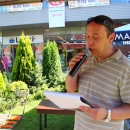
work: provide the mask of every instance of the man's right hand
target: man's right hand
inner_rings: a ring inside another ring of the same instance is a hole
[[[75,56],[69,61],[69,69],[71,70],[78,61],[80,61],[81,58],[82,60],[84,53],[85,52],[81,52],[79,53]],[[86,63],[88,61],[83,62]]]

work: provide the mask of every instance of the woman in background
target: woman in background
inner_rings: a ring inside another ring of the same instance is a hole
[[[6,54],[3,54],[3,58],[4,66],[5,71],[8,71],[8,60],[6,56],[4,55]]]

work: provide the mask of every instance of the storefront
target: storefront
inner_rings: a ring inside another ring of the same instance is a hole
[[[16,53],[16,50],[18,46],[20,36],[16,35],[18,36],[13,36],[3,37],[3,46],[2,50],[4,54],[5,54],[8,59],[8,66],[11,67],[13,66],[11,65],[13,65]],[[38,61],[38,60],[40,56],[43,52],[44,47],[43,38],[43,34],[39,35],[27,35],[31,38],[30,39],[34,53],[34,55],[37,61]]]
[[[85,37],[85,30],[86,30],[85,26],[81,26],[83,27],[74,27],[66,28],[68,27],[62,28],[50,28],[46,30],[44,30],[44,42],[47,43],[45,42],[49,39],[51,41],[55,40],[57,44],[59,51],[61,63],[63,69],[67,67],[68,67],[68,63],[71,58],[79,52],[80,52],[84,49],[86,48]]]
[[[62,68],[64,68],[68,67],[68,63],[71,58],[79,52],[86,47],[85,42],[85,27],[72,27],[70,28],[51,28],[47,30],[38,29],[34,29],[26,30],[24,32],[25,36],[29,35],[31,42],[32,46],[36,60],[37,61],[38,61],[42,54],[47,41],[48,40],[52,41],[54,40],[56,41],[60,56],[60,57]],[[20,35],[18,35],[22,33],[22,30],[19,30],[15,31],[4,31],[3,33],[3,37],[1,42],[2,48],[3,53],[7,56],[9,63],[8,67],[12,67],[12,65],[13,65],[16,53],[16,50],[18,46]]]

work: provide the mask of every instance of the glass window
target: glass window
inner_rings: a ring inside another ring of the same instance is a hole
[[[60,28],[51,28],[44,30],[44,42],[46,45],[47,40],[53,41],[54,39],[56,42],[58,47],[61,60],[62,66],[63,68],[68,66],[68,63],[71,58],[77,53],[80,51],[82,51],[82,49],[86,48],[85,39],[85,32],[86,28],[85,26],[83,27],[74,27],[70,26],[72,27]]]

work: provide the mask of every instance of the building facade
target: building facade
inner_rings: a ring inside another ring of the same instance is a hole
[[[106,15],[110,17],[114,20],[116,27],[117,27],[121,26],[130,22],[130,15],[129,11],[130,7],[130,1],[128,0],[111,0],[109,5],[101,6],[94,6],[75,8],[69,8],[68,3],[69,2],[65,2],[65,26],[63,27],[59,27],[49,28],[49,5],[47,1],[42,2],[42,9],[38,10],[16,11],[12,12],[8,12],[7,10],[8,8],[4,6],[0,6],[0,45],[1,43],[0,53],[4,52],[8,57],[11,66],[14,60],[19,37],[23,30],[25,35],[29,35],[32,43],[32,47],[33,47],[36,59],[38,60],[38,58],[41,54],[42,53],[47,40],[55,40],[58,46],[61,57],[65,62],[63,63],[62,67],[66,67],[69,60],[75,53],[80,51],[85,48],[85,40],[86,20],[90,17],[92,17],[101,14]],[[65,54],[64,55],[63,50],[67,50]],[[95,0],[90,0],[88,1],[92,2]]]

